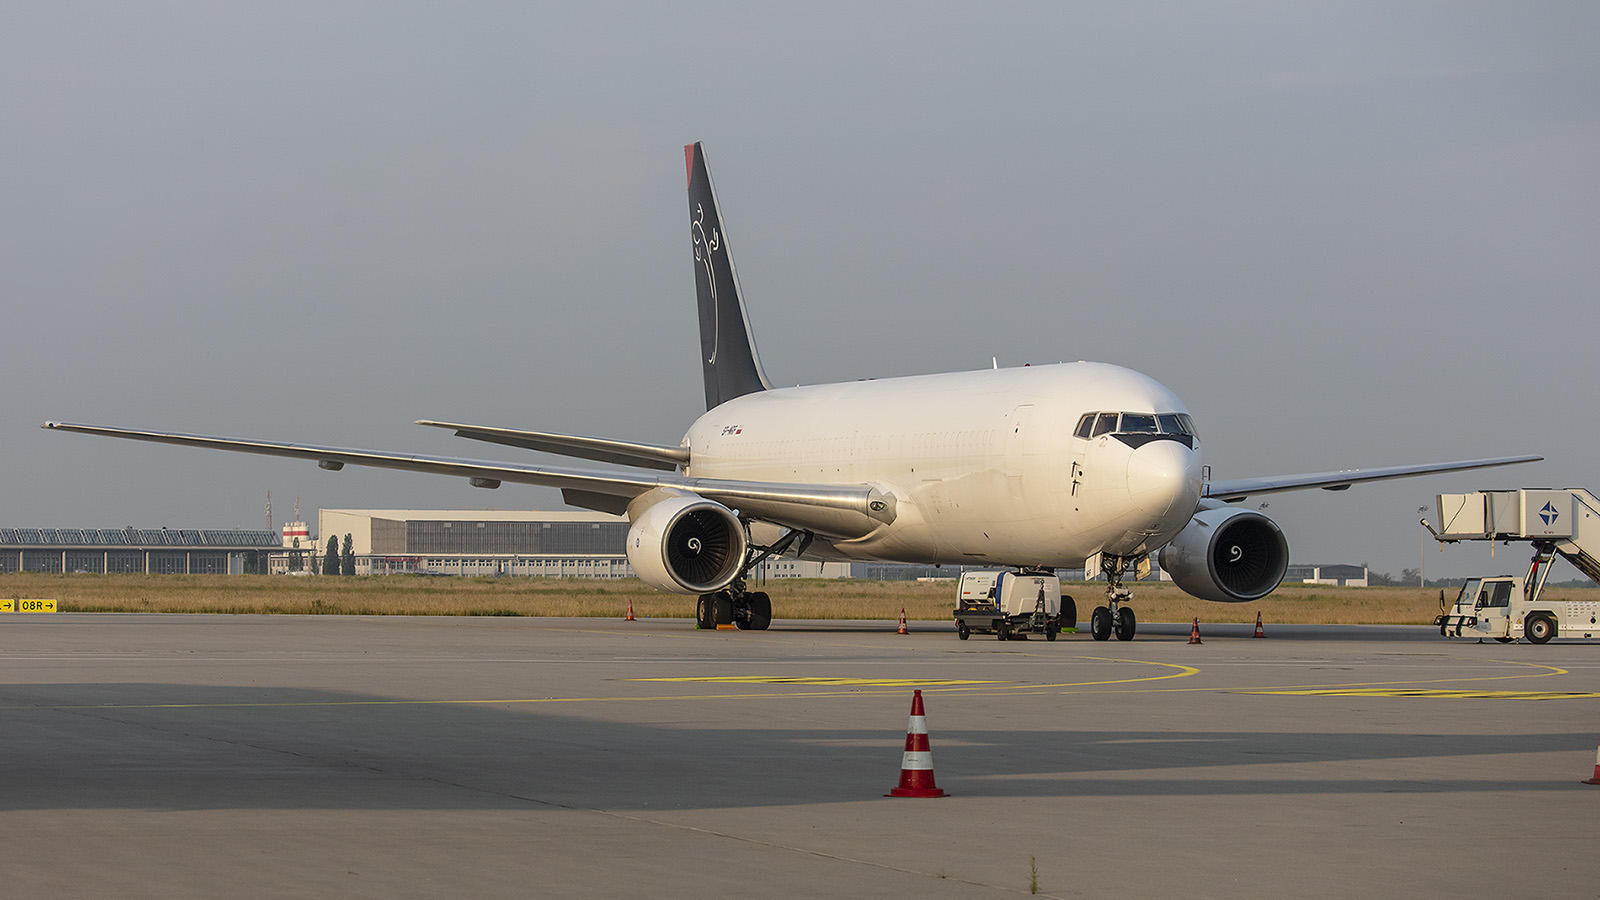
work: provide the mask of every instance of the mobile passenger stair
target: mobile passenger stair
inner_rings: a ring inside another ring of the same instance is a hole
[[[1455,606],[1439,618],[1442,634],[1460,636],[1464,626],[1488,632],[1498,640],[1513,640],[1525,634],[1536,643],[1544,643],[1561,630],[1582,637],[1600,637],[1600,603],[1538,602],[1554,557],[1559,555],[1592,580],[1600,584],[1600,500],[1587,489],[1526,489],[1437,495],[1439,528],[1422,519],[1422,523],[1439,542],[1481,541],[1530,542],[1534,552],[1525,578],[1489,578],[1470,581]],[[1507,597],[1512,588],[1520,588],[1521,598]]]

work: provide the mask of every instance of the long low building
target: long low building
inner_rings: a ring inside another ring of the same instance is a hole
[[[280,550],[280,537],[270,530],[126,529],[30,528],[0,528],[0,572],[214,574],[239,574],[246,571],[252,560],[264,560],[267,553]]]
[[[427,573],[431,574],[614,578],[634,577],[624,549],[629,526],[626,517],[576,510],[410,510],[324,509],[319,512],[318,540],[324,546],[329,536],[337,538],[342,549],[344,536],[350,534],[355,574]],[[769,561],[752,575],[756,578],[849,578],[849,564],[778,558]]]

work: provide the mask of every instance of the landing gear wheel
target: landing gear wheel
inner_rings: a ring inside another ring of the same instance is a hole
[[[964,621],[957,621],[957,634],[959,639],[964,641],[969,639],[970,635],[970,630]]]
[[[1091,635],[1095,641],[1105,641],[1109,639],[1112,629],[1112,618],[1109,608],[1101,606],[1094,609],[1091,615]]]
[[[1074,599],[1069,596],[1062,596],[1061,601],[1059,628],[1062,629],[1077,628],[1077,611]]]
[[[1554,622],[1547,616],[1541,614],[1530,617],[1525,624],[1525,635],[1534,644],[1544,644],[1551,640],[1556,634],[1556,627]]]
[[[770,596],[764,592],[754,592],[748,595],[750,610],[750,615],[748,627],[753,630],[767,630],[770,626],[772,618],[772,612]]]
[[[1114,630],[1118,641],[1131,641],[1135,636],[1137,624],[1133,609],[1120,606],[1114,618]]]
[[[716,606],[714,593],[699,596],[697,604],[697,628],[704,629],[716,629]]]
[[[732,597],[725,591],[715,593],[713,603],[715,618],[715,622],[713,626],[734,623],[734,610]]]

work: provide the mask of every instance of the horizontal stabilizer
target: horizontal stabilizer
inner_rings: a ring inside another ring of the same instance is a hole
[[[624,466],[672,471],[689,462],[690,452],[685,448],[552,433],[534,432],[492,427],[419,420],[414,424],[453,430],[460,437],[571,457]]]

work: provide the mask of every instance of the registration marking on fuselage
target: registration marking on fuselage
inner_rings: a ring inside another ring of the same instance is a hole
[[[1592,692],[1461,690],[1404,688],[1341,688],[1337,689],[1240,691],[1237,693],[1301,696],[1409,698],[1454,699],[1558,700],[1563,699],[1587,699],[1600,698],[1600,693]]]
[[[874,687],[913,687],[1006,684],[1000,681],[936,679],[853,678],[831,677],[746,675],[742,676],[656,677],[624,679],[629,681],[650,682],[799,685],[806,686]]]

